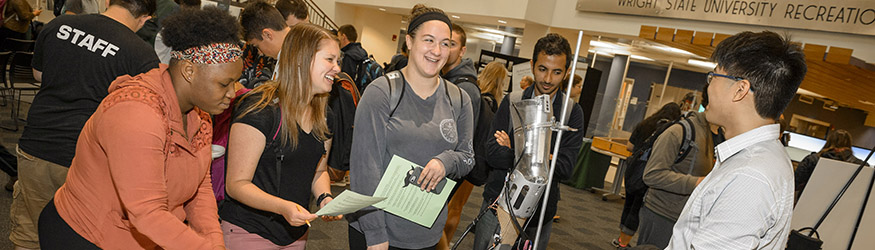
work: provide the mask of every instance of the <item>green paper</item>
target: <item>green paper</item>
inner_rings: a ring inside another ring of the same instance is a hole
[[[344,190],[341,194],[334,198],[325,206],[316,212],[315,214],[321,216],[325,215],[330,216],[335,216],[343,214],[350,214],[368,206],[372,205],[385,199],[385,197],[373,197],[359,194],[350,190]]]
[[[388,197],[384,200],[374,205],[373,206],[426,227],[431,228],[442,210],[445,206],[450,193],[456,184],[453,180],[447,179],[446,184],[439,194],[423,191],[418,186],[411,184],[405,187],[405,179],[411,167],[418,168],[422,167],[396,155],[394,155],[374,193],[373,197]]]

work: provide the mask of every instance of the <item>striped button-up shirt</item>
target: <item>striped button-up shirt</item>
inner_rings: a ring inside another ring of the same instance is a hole
[[[712,171],[692,193],[673,229],[672,239],[667,249],[784,249],[790,227],[793,205],[794,177],[791,163],[782,145],[778,140],[780,125],[774,124],[759,127],[732,138],[716,146],[715,153],[717,161]]]

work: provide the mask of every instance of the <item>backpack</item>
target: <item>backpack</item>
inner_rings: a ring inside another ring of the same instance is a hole
[[[492,136],[492,122],[498,107],[495,98],[489,93],[480,95],[480,104],[478,121],[475,126],[473,143],[475,158],[475,166],[465,178],[469,182],[474,185],[480,186],[486,183],[487,181],[490,168],[487,162],[487,154],[486,143]]]
[[[376,61],[372,55],[371,55],[360,63],[357,68],[355,77],[354,81],[360,93],[363,93],[365,88],[374,80],[384,75],[384,70],[382,66]]]
[[[695,141],[695,128],[688,117],[683,118],[672,122],[667,122],[661,125],[640,145],[635,145],[632,155],[629,156],[625,162],[627,165],[626,173],[624,177],[626,191],[629,193],[645,190],[649,187],[643,182],[643,174],[648,160],[651,154],[653,145],[659,136],[667,129],[675,124],[680,124],[682,127],[682,141],[677,155],[673,164],[681,163],[694,147]]]
[[[358,91],[345,73],[340,72],[337,77],[329,94],[328,105],[331,111],[328,115],[333,115],[333,123],[331,128],[333,141],[331,147],[331,152],[328,159],[328,164],[331,168],[344,171],[349,170],[349,159],[352,146],[352,141],[354,125],[354,121]]]

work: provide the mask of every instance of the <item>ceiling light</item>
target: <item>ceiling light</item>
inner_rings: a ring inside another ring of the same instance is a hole
[[[498,20],[498,22],[503,24],[507,24],[507,21],[502,20]]]
[[[709,69],[713,69],[716,68],[717,64],[712,62],[704,61],[693,59],[688,59],[688,63],[694,65],[707,68]]]
[[[674,53],[689,55],[694,55],[694,54],[685,50],[671,47],[659,46],[653,46],[656,48],[665,51],[669,52]]]
[[[630,57],[634,59],[642,60],[647,61],[654,61],[656,60],[647,57],[635,55],[631,55]]]
[[[459,17],[461,16],[453,15],[450,17],[457,19],[461,18]]]
[[[616,44],[607,42],[593,40],[589,42],[590,46],[606,48],[613,49],[618,49],[622,48],[622,47]]]
[[[380,11],[386,11],[386,9],[384,8],[379,8]]]

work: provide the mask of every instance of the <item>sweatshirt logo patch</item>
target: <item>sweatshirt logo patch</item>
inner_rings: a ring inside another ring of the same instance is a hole
[[[440,126],[440,131],[443,137],[447,142],[452,143],[456,143],[457,141],[457,135],[455,126],[455,122],[451,119],[445,119],[441,121]]]

